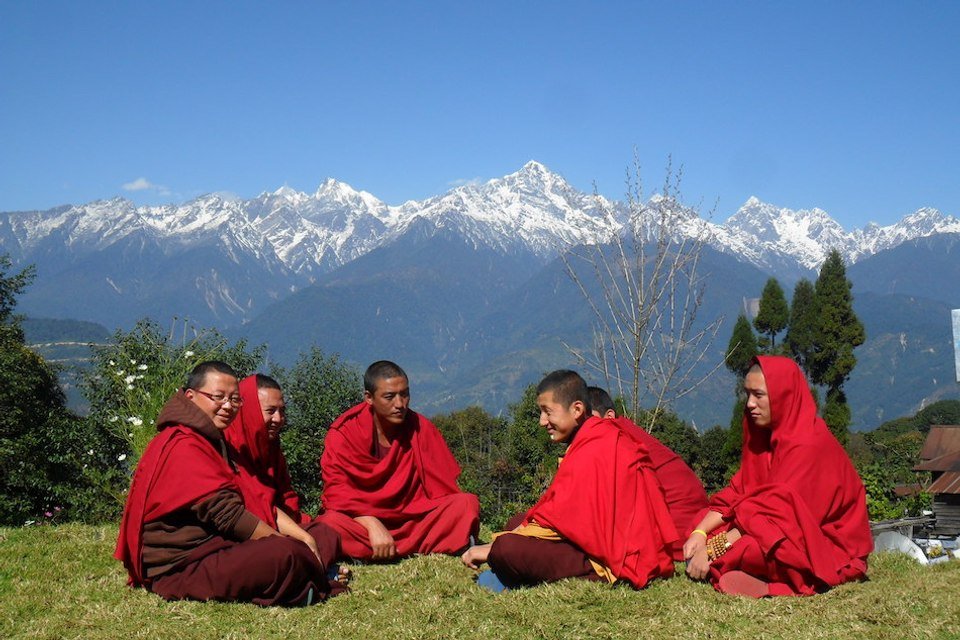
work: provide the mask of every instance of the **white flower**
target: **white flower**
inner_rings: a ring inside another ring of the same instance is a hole
[[[116,364],[114,360],[109,360],[108,363],[109,366],[115,366],[115,364]]]
[[[183,356],[184,358],[188,358],[193,356],[195,355],[194,351],[190,350],[188,350],[184,352]]]
[[[117,421],[120,418],[117,416],[111,416],[108,421],[112,423]]]
[[[117,460],[121,462],[125,460],[127,456],[125,455],[127,454],[120,454],[117,459]]]
[[[139,370],[144,371],[148,369],[148,366],[145,364],[141,364],[136,368]]]
[[[138,378],[134,375],[127,375],[124,379],[125,381],[128,385],[135,381]]]
[[[132,390],[134,389],[134,385],[130,384],[129,383],[126,387],[127,390]]]
[[[141,374],[136,376],[135,379],[139,380],[144,378],[144,375]]]
[[[118,376],[124,376],[125,374],[125,370],[121,369],[118,369],[116,372]]]
[[[130,362],[131,365],[136,365],[137,363],[138,362],[134,359],[131,359]]]
[[[95,450],[91,449],[88,451],[88,455],[92,456],[93,454],[94,456],[94,451]]]
[[[140,417],[136,416],[132,416],[127,418],[128,423],[129,422],[135,426],[140,426],[143,424],[143,420]]]

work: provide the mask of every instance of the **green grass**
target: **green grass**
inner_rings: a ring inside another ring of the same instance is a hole
[[[252,605],[164,601],[144,591],[126,588],[124,570],[111,556],[117,527],[71,525],[0,529],[0,638],[285,638],[385,640],[395,638],[800,638],[960,638],[960,561],[923,568],[901,555],[872,556],[869,582],[845,585],[818,597],[753,600],[721,596],[704,584],[694,583],[681,576],[655,583],[643,591],[579,581],[570,581],[496,595],[472,585],[472,573],[453,558],[432,556],[411,559],[392,566],[354,566],[353,593],[307,609],[260,608]]]

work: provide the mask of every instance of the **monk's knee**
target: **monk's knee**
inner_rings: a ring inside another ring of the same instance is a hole
[[[333,563],[341,555],[341,538],[338,532],[331,527],[321,522],[313,522],[306,527],[307,532],[313,537],[317,544],[320,558],[325,567]]]

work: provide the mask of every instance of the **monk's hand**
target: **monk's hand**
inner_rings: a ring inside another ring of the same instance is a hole
[[[710,562],[708,557],[706,548],[704,547],[687,560],[686,572],[689,577],[696,580],[702,580],[706,578],[709,572]]]
[[[690,535],[683,547],[683,551],[684,559],[688,561],[699,551],[706,548],[706,536],[696,532]]]
[[[354,519],[367,529],[372,551],[372,558],[375,560],[389,560],[397,556],[395,540],[383,524],[378,518],[371,516],[362,516]]]
[[[461,557],[462,562],[468,567],[472,569],[478,569],[480,565],[486,562],[492,545],[492,543],[472,546],[463,553]]]
[[[315,539],[308,534],[300,539],[308,546],[312,552],[322,564],[323,561],[320,555],[319,549]]]

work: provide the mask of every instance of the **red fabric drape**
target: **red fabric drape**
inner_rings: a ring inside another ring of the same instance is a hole
[[[756,543],[755,547],[767,562],[774,562],[780,567],[769,569],[773,575],[756,576],[771,582],[771,594],[810,594],[865,575],[867,557],[873,548],[867,513],[864,486],[846,453],[816,413],[816,406],[808,385],[798,365],[789,358],[760,355],[757,360],[763,371],[771,408],[771,427],[764,429],[753,427],[745,416],[743,422],[744,437],[741,467],[728,486],[711,498],[710,507]],[[737,558],[742,554],[732,549],[711,565],[711,578],[715,585],[724,572],[742,567]],[[745,549],[754,544],[748,541],[743,544]]]
[[[120,532],[114,555],[127,568],[130,585],[141,586],[144,580],[141,558],[143,525],[195,503],[219,490],[227,488],[242,493],[229,466],[211,442],[192,429],[184,426],[165,427],[147,446],[133,476],[120,527]]]
[[[408,412],[405,425],[383,459],[377,459],[371,451],[375,434],[372,407],[365,401],[343,413],[331,426],[326,436],[321,465],[324,488],[322,500],[325,509],[340,512],[352,517],[364,515],[375,516],[386,524],[404,521],[429,512],[438,506],[437,499],[460,492],[456,482],[460,468],[436,427],[427,419],[412,411]]]
[[[683,561],[682,545],[698,521],[698,517],[708,504],[707,494],[699,478],[680,456],[653,436],[626,418],[616,418],[615,420],[624,432],[641,443],[648,450],[653,470],[663,490],[667,506],[680,539],[671,549],[674,560]]]
[[[636,588],[642,588],[653,578],[673,575],[673,562],[667,547],[678,539],[659,484],[653,472],[649,455],[645,447],[616,421],[592,417],[581,426],[566,454],[550,486],[535,506],[527,513],[526,522],[534,521],[557,532],[598,562],[606,566],[620,579],[627,581]]]
[[[267,436],[267,429],[263,417],[257,389],[256,375],[251,375],[241,381],[239,387],[243,403],[233,422],[224,432],[224,437],[234,450],[240,473],[240,483],[246,503],[256,505],[270,505],[270,508],[250,509],[259,517],[276,529],[276,507],[283,508],[294,521],[304,525],[311,519],[301,512],[299,497],[292,485],[287,465],[278,440],[270,441]]]

